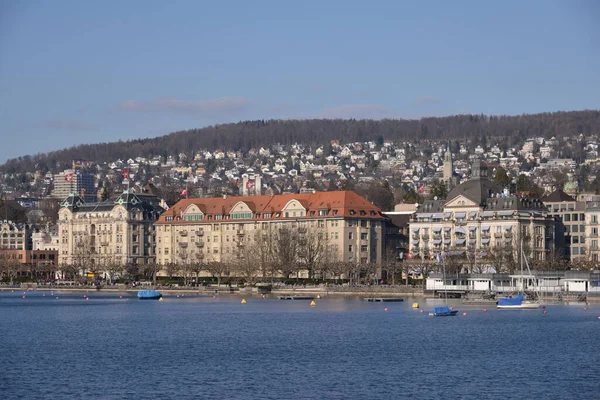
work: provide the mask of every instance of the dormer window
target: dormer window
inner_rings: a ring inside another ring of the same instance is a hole
[[[328,214],[328,210],[319,210],[319,216],[327,216]]]
[[[349,210],[349,214],[352,215],[356,214],[355,213],[355,211],[353,210]]]

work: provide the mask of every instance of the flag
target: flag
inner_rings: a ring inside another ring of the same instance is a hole
[[[188,195],[188,191],[187,188],[183,190],[182,190],[180,194],[181,197],[186,197],[186,199]]]
[[[128,179],[129,177],[129,170],[127,169],[123,169],[121,172],[121,174],[123,178],[124,179]]]
[[[70,173],[65,175],[65,181],[71,183],[73,180],[73,173]]]
[[[425,190],[425,186],[422,186],[417,189],[417,193],[423,193]]]

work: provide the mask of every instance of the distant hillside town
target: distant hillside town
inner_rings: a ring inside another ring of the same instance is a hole
[[[79,276],[111,280],[128,276],[195,277],[241,277],[249,281],[274,277],[312,279],[391,280],[404,276],[426,276],[439,270],[439,255],[447,259],[449,270],[458,273],[515,272],[522,251],[537,270],[595,269],[598,261],[598,217],[600,213],[598,135],[578,133],[559,137],[533,136],[516,143],[484,136],[455,140],[392,141],[379,136],[374,140],[346,142],[334,139],[322,145],[276,144],[243,150],[214,148],[121,159],[93,160],[76,159],[54,171],[6,172],[0,177],[2,234],[2,279]]]

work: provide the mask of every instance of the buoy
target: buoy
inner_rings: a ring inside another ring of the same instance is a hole
[[[43,297],[47,296],[45,295],[47,294],[43,294]]]
[[[542,306],[542,309],[545,309],[546,307],[547,306]]]
[[[177,299],[178,298],[181,296],[177,295]]]
[[[453,306],[450,306],[449,309],[452,310],[453,310]]]
[[[311,301],[310,306],[312,307],[316,306],[316,305],[315,301]]]
[[[86,298],[88,296],[84,295],[83,294],[83,298]]]
[[[420,303],[416,302],[412,304],[412,308],[414,309],[418,309],[419,308],[419,304]]]
[[[484,307],[483,312],[487,312],[488,310],[489,309],[485,308]]]
[[[86,300],[87,302],[89,299],[89,297],[87,297]]]
[[[246,304],[247,303],[246,299],[242,299],[241,302],[241,304]]]
[[[321,296],[319,295],[317,295],[317,299],[321,299]]]
[[[386,311],[387,313],[388,309],[387,307],[383,309],[385,310],[383,311]]]
[[[119,296],[120,299],[122,299],[122,296]]]
[[[543,314],[547,314],[547,311],[545,310],[541,313]]]
[[[215,299],[217,297],[213,295],[213,297],[211,298]]]
[[[56,298],[57,299],[59,299],[58,295]]]
[[[422,309],[421,308],[420,313],[424,313],[424,310]]]
[[[465,312],[464,311],[462,315],[464,316],[467,316],[467,313]]]
[[[163,297],[159,298],[159,302],[163,302],[165,300],[162,298]]]
[[[586,307],[584,307],[584,311],[587,311],[589,309]]]
[[[24,299],[27,297],[24,295],[21,297]]]

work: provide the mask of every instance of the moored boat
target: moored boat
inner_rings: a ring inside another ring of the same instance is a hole
[[[158,300],[158,299],[162,298],[162,294],[160,292],[153,290],[139,290],[137,294],[138,299],[143,300]]]
[[[442,307],[435,307],[433,311],[429,313],[429,316],[455,316],[458,312],[458,310],[453,310],[446,306]]]
[[[540,303],[525,301],[525,294],[521,292],[518,296],[514,297],[501,298],[498,300],[497,307],[499,309],[536,309],[540,307]]]

